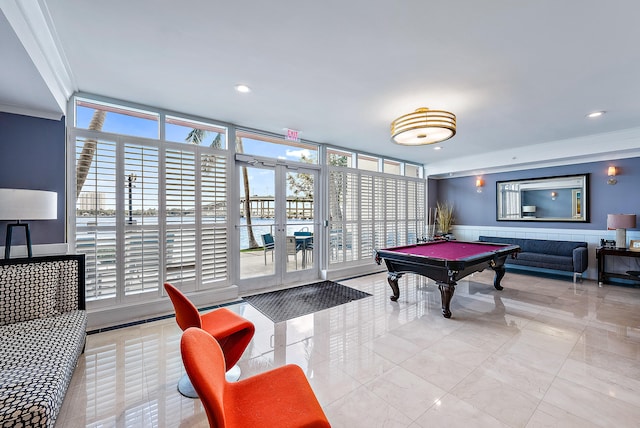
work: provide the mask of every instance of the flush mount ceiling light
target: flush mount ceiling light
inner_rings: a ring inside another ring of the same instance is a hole
[[[587,114],[587,117],[590,118],[596,118],[601,116],[605,114],[605,111],[597,111]]]
[[[241,84],[239,84],[235,86],[235,88],[236,90],[241,93],[247,93],[251,91],[251,90],[247,85]]]
[[[415,112],[404,115],[393,121],[391,125],[391,138],[395,143],[403,145],[423,145],[432,144],[446,140],[454,136],[456,132],[456,116],[452,113],[446,111],[436,110],[431,110],[427,108],[418,108]]]

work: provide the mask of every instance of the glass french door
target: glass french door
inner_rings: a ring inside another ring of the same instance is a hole
[[[240,269],[239,279],[244,289],[256,289],[289,284],[318,277],[318,236],[316,232],[319,228],[316,223],[317,204],[316,200],[318,171],[285,164],[262,162],[254,160],[248,162],[236,161],[238,171],[240,208],[236,228],[239,241],[239,252],[238,257]]]

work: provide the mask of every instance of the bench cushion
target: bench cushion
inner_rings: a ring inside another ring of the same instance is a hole
[[[0,326],[0,380],[0,426],[53,427],[78,359],[84,347],[87,317],[85,311],[77,310],[60,315],[8,325]]]

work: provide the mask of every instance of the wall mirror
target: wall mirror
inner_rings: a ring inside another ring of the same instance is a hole
[[[497,221],[544,221],[567,222],[588,222],[588,174],[582,175],[562,176],[497,182]]]

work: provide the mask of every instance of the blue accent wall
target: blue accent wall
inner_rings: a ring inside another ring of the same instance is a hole
[[[57,220],[29,221],[32,243],[37,244],[64,243],[65,239],[65,163],[65,118],[58,121],[0,112],[0,188],[12,188],[54,191],[58,193],[58,213]],[[25,245],[23,228],[16,228],[13,234],[13,245]],[[0,246],[4,246],[7,221],[0,221]]]
[[[475,185],[476,176],[437,180],[436,193],[433,197],[429,195],[429,205],[433,206],[434,200],[453,203],[455,220],[454,224],[476,226],[489,226],[543,228],[606,230],[607,214],[617,213],[636,214],[640,225],[640,157],[633,158],[595,162],[483,175],[482,177],[485,183],[482,193],[477,193]],[[588,223],[500,221],[496,221],[496,182],[511,180],[582,174],[589,174],[589,190],[588,194],[589,218]],[[617,184],[608,186],[607,170],[610,165],[618,167]]]

